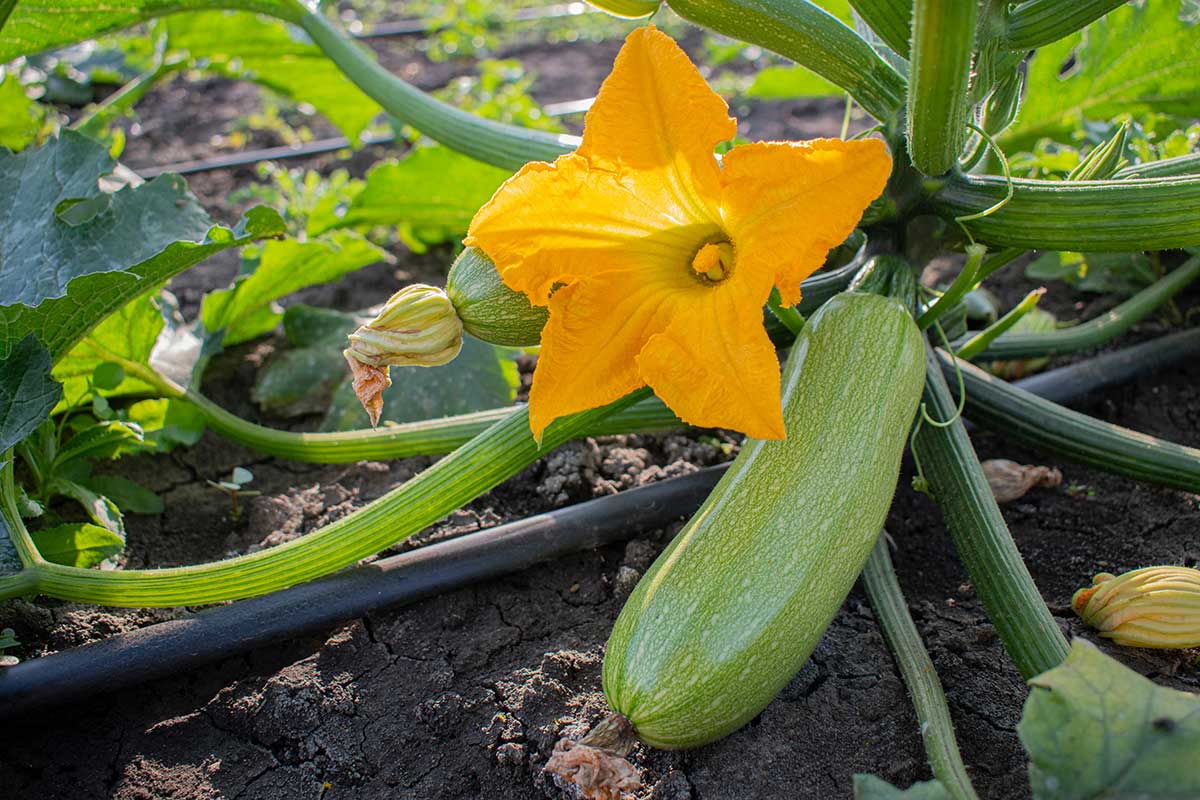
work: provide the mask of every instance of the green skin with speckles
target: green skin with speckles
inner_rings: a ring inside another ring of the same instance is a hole
[[[661,749],[697,747],[738,729],[760,712],[804,664],[860,573],[882,527],[896,487],[900,462],[925,380],[924,342],[913,320],[897,301],[875,295],[848,293],[833,298],[810,318],[794,344],[783,374],[784,417],[788,435],[782,442],[747,439],[739,456],[702,507],[642,578],[616,621],[603,662],[603,687],[612,709],[628,718],[643,741]]]

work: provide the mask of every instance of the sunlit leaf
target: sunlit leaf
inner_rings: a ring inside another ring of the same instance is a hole
[[[1032,689],[1017,731],[1031,757],[1030,782],[1035,800],[1081,800],[1099,798],[1134,800],[1183,800],[1200,796],[1200,696],[1159,686],[1099,651],[1093,644],[1076,639],[1065,663],[1030,680]]]
[[[65,201],[93,198],[102,193],[97,181],[112,170],[114,163],[103,145],[80,134],[65,130],[60,138],[13,156],[0,151],[0,359],[7,355],[18,340],[33,331],[57,360],[107,315],[181,271],[219,251],[283,232],[283,220],[272,209],[254,208],[232,229],[214,224],[192,196],[180,176],[164,175],[138,187],[127,186],[112,194],[106,209],[85,223],[72,225],[59,220],[55,210]]]
[[[50,562],[75,567],[88,568],[120,553],[125,545],[122,537],[106,528],[86,523],[70,523],[30,533],[34,542],[43,558]]]
[[[15,75],[7,74],[0,68],[0,146],[17,152],[33,141],[41,126],[40,115],[36,103],[29,98]]]
[[[1105,119],[1121,113],[1141,114],[1153,111],[1193,119],[1200,116],[1200,47],[1200,26],[1190,25],[1180,18],[1180,0],[1157,0],[1153,2],[1125,4],[1082,31],[1038,50],[1029,65],[1025,100],[1016,122],[1003,135],[1010,147],[1027,149],[1040,137],[1063,138],[1084,118]]]
[[[30,55],[88,39],[103,33],[122,29],[153,18],[183,11],[211,9],[214,4],[209,0],[121,0],[117,3],[106,0],[42,0],[36,3],[17,3],[6,24],[0,25],[0,64],[23,55]],[[303,6],[291,0],[229,0],[220,5],[268,13],[284,19],[299,20]],[[47,25],[47,17],[51,14],[54,22]]]
[[[337,223],[337,227],[359,227],[386,226],[396,228],[404,242],[419,252],[429,245],[462,239],[474,214],[512,173],[485,164],[440,146],[418,148],[402,160],[377,165],[368,175],[365,187],[358,193]]]
[[[245,341],[270,331],[282,320],[283,311],[272,307],[273,301],[306,287],[336,280],[350,272],[389,258],[386,252],[354,233],[342,232],[323,238],[304,242],[291,240],[269,242],[263,247],[257,267],[248,275],[239,277],[232,288],[209,293],[204,299],[201,311],[201,320],[207,330],[214,333],[224,331],[223,341],[226,346]]]
[[[160,497],[144,487],[124,477],[113,475],[94,475],[87,480],[87,487],[111,500],[125,513],[149,515],[162,513],[164,505]]]
[[[765,100],[781,100],[807,97],[838,96],[845,94],[843,90],[805,67],[793,65],[768,67],[758,71],[746,92],[747,97]]]

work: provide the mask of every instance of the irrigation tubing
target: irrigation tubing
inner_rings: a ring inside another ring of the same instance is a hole
[[[0,719],[42,708],[79,701],[106,692],[161,678],[266,645],[321,631],[378,610],[413,602],[525,568],[576,551],[601,546],[674,521],[699,507],[726,468],[720,466],[423,547],[271,594],[209,609],[0,670]],[[1200,329],[1192,329],[1015,382],[1017,386],[1062,404],[1190,359],[1200,353]]]
[[[528,567],[579,550],[593,548],[671,523],[699,507],[725,469],[723,465],[422,547],[270,594],[211,608],[104,640],[0,669],[0,718],[7,718],[48,706],[77,702],[94,695],[174,674],[266,645],[317,632],[385,608],[410,603]]]

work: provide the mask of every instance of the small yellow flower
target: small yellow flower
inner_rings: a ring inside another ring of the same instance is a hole
[[[1099,573],[1093,579],[1094,586],[1078,590],[1072,598],[1073,611],[1087,624],[1122,646],[1169,649],[1200,647],[1200,570],[1177,566],[1158,566],[1139,569],[1116,576],[1109,573]]]
[[[650,25],[631,32],[587,116],[581,147],[552,163],[532,162],[507,181],[473,219],[465,244],[478,247],[494,261],[505,284],[550,310],[530,396],[530,425],[537,438],[554,418],[606,404],[647,383],[686,423],[731,428],[762,439],[784,438],[778,362],[762,324],[762,308],[774,285],[788,304],[799,302],[801,281],[821,266],[827,253],[851,232],[868,204],[883,191],[892,164],[882,141],[763,142],[734,147],[719,165],[714,148],[737,133],[725,101],[711,90],[684,52],[667,36]]]

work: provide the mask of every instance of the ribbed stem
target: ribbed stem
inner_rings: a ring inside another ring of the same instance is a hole
[[[962,269],[947,291],[925,310],[917,319],[918,327],[924,330],[961,300],[963,296],[977,285],[979,272],[986,247],[973,244],[966,247],[968,257]]]
[[[1131,165],[1116,171],[1113,176],[1114,179],[1145,178],[1152,178],[1195,175],[1200,174],[1200,152],[1196,152],[1161,160]]]
[[[1047,291],[1043,288],[1039,288],[1028,293],[1018,304],[996,321],[974,335],[967,338],[964,344],[955,350],[958,358],[970,360],[975,357],[1018,323],[1022,318],[1036,307],[1041,298]]]
[[[1080,30],[1109,12],[1125,4],[1128,0],[1074,0],[1067,2],[1060,0],[1027,0],[1014,8],[1008,15],[1004,43],[1007,48],[1022,51],[1035,49],[1051,43]]]
[[[907,142],[913,165],[925,175],[943,175],[954,165],[966,142],[969,104],[968,100],[978,4],[973,0],[915,0],[912,24],[912,59],[907,110]]]
[[[1042,333],[1007,333],[997,338],[982,353],[969,357],[988,360],[1008,360],[1039,357],[1076,352],[1104,345],[1144,319],[1194,281],[1200,277],[1200,255],[1191,258],[1156,282],[1102,315],[1081,324]]]
[[[948,425],[922,424],[913,441],[914,450],[963,563],[980,598],[1007,651],[1024,679],[1029,679],[1063,662],[1069,648],[1031,577],[1002,516],[960,418]],[[955,418],[957,408],[934,351],[929,348],[924,407],[934,420],[945,421]]]
[[[521,408],[445,458],[376,501],[319,530],[276,547],[222,561],[192,566],[151,570],[97,571],[46,563],[33,567],[39,593],[68,600],[115,606],[156,607],[206,604],[258,595],[315,578],[350,565],[412,535],[504,481],[558,445],[583,432],[596,421],[649,395],[645,388],[631,394],[613,404],[559,420],[546,431],[540,449],[530,434],[527,408]],[[4,472],[3,511],[10,526],[23,527],[16,509],[10,471]]]
[[[343,72],[348,78],[392,115],[448,147],[481,161],[514,171],[531,160],[551,161],[578,146],[579,138],[570,135],[545,133],[489,120],[453,107],[430,96],[388,72],[361,46],[352,40],[318,11],[305,13],[298,22],[317,45]]]
[[[850,4],[863,20],[880,39],[899,55],[908,59],[910,46],[913,6],[911,0],[850,0]]]
[[[763,47],[786,57],[820,75],[848,92],[869,113],[884,123],[894,118],[903,106],[906,87],[904,79],[872,49],[870,45],[839,20],[807,0],[668,0],[668,5],[683,18],[723,35]]]
[[[1099,420],[1048,401],[1012,385],[964,362],[958,361],[966,393],[966,413],[971,420],[994,430],[1015,441],[1115,474],[1194,493],[1200,493],[1200,449],[1188,447]],[[953,370],[948,356],[940,353],[942,367],[948,374]]]
[[[1070,251],[1133,251],[1171,249],[1200,245],[1200,177],[1171,177],[1165,178],[1072,182],[1012,179],[1012,199],[989,215],[963,222],[975,240],[997,246]],[[1003,177],[954,174],[943,180],[926,182],[934,193],[930,199],[935,210],[947,218],[971,215],[992,207],[1005,198],[1009,186]]]
[[[885,531],[879,538],[864,568],[862,575],[872,610],[879,621],[913,702],[927,755],[934,775],[953,800],[978,800],[962,760],[943,688],[910,614],[891,560]]]

